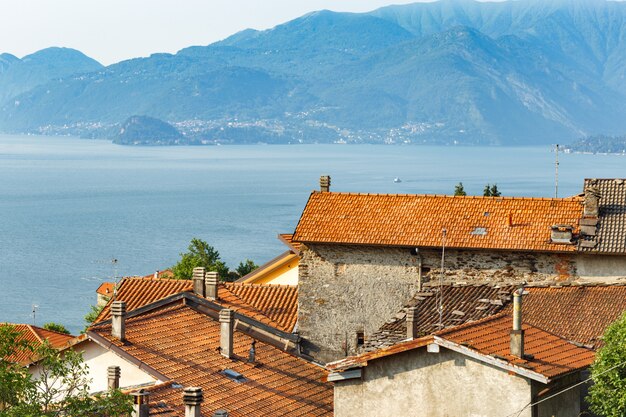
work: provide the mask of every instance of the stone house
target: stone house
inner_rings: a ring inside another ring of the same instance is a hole
[[[329,192],[330,178],[322,177],[321,190],[312,192],[292,237],[300,245],[298,330],[304,339],[306,352],[322,361],[329,361],[354,354],[383,323],[428,283],[446,283],[599,282],[615,282],[626,278],[626,182],[618,179],[586,180],[581,195],[563,198],[487,197],[432,195],[390,195]]]

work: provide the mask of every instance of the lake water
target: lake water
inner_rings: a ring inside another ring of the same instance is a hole
[[[53,321],[61,322],[75,332],[84,327],[82,318],[96,299],[95,290],[102,281],[125,275],[149,274],[172,265],[194,236],[202,238],[217,248],[226,262],[233,268],[247,257],[261,264],[286,250],[275,235],[293,231],[311,190],[317,189],[320,174],[332,175],[332,190],[380,193],[451,193],[456,183],[462,181],[468,194],[481,194],[485,184],[496,182],[503,195],[551,197],[554,193],[554,155],[549,148],[491,148],[343,145],[183,147],[122,147],[103,141],[90,141],[71,138],[0,136],[0,321],[33,323],[32,304],[37,305],[36,324]],[[626,158],[619,156],[589,155],[561,155],[559,195],[579,194],[584,177],[626,177]],[[402,183],[393,183],[394,177],[401,177]],[[114,258],[119,261],[115,267],[109,261]]]

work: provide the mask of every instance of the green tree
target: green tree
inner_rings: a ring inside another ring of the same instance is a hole
[[[84,331],[95,321],[104,308],[104,306],[102,305],[93,305],[91,306],[90,307],[90,311],[84,316],[85,324],[86,324]]]
[[[455,186],[454,191],[454,196],[465,196],[467,195],[465,191],[464,192],[464,187],[461,181]]]
[[[180,254],[181,258],[179,262],[171,268],[175,278],[180,279],[192,279],[193,269],[197,267],[205,267],[207,271],[213,271],[217,272],[222,280],[228,280],[228,275],[229,271],[227,266],[220,258],[219,252],[213,247],[206,242],[200,239],[194,238],[188,247],[188,252]]]
[[[98,416],[111,417],[129,416],[132,411],[132,399],[117,390],[94,396],[89,395],[88,389],[89,385],[88,370],[81,353],[70,349],[61,352],[46,342],[36,346],[24,340],[13,325],[0,325],[0,408],[0,417],[94,417]],[[12,358],[26,349],[37,361],[38,376],[36,378],[31,375],[27,368],[15,362]]]
[[[498,189],[497,186],[497,184],[493,184],[490,189],[490,195],[493,197],[497,197],[501,196],[501,194]]]
[[[70,335],[70,334],[69,330],[63,325],[58,323],[51,322],[47,322],[49,323],[45,323],[42,327],[47,330],[54,331],[60,333],[67,334],[65,335]]]
[[[258,267],[259,266],[252,261],[253,260],[247,259],[243,262],[240,262],[237,268],[236,269],[237,274],[241,277],[242,277],[257,269]]]
[[[620,318],[606,329],[603,338],[604,344],[597,353],[595,361],[591,367],[591,374],[594,384],[590,387],[587,399],[594,413],[607,417],[623,417],[626,413],[626,312]]]
[[[491,192],[491,188],[490,184],[487,184],[484,188],[483,192],[483,196],[488,197],[492,196]]]

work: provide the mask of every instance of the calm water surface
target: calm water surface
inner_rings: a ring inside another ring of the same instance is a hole
[[[484,184],[496,182],[504,195],[525,196],[554,196],[554,155],[549,148],[494,148],[310,145],[296,146],[146,147],[122,147],[103,141],[90,141],[67,138],[0,136],[0,321],[33,323],[32,304],[38,304],[36,322],[57,321],[77,332],[83,325],[82,317],[95,300],[95,290],[101,281],[124,275],[148,274],[172,265],[194,236],[202,238],[217,248],[226,262],[233,268],[246,257],[261,264],[285,250],[275,235],[293,231],[310,191],[317,188],[320,174],[332,175],[332,190],[385,193],[451,193],[456,183],[462,181],[468,194],[482,194]],[[584,177],[626,177],[626,158],[618,156],[584,155],[561,155],[559,195],[579,194]],[[113,258],[120,260],[115,269],[109,261]],[[401,177],[402,183],[393,183],[393,177]]]

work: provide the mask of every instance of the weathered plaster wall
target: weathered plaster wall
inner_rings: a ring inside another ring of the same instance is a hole
[[[423,348],[368,362],[368,366],[363,371],[363,380],[350,380],[335,383],[334,398],[334,417],[369,416],[414,416],[445,417],[489,417],[510,415],[522,409],[531,399],[531,384],[527,379],[479,362],[475,360],[443,348],[437,353],[429,353]],[[523,417],[532,417],[532,411],[528,408],[518,416]]]
[[[534,416],[539,417],[564,417],[579,416],[581,411],[581,403],[584,396],[580,386],[568,390],[555,397],[547,399],[535,406]],[[550,391],[546,394],[546,398],[555,393],[570,387],[579,382],[581,378],[579,373],[575,373],[564,377],[549,385]],[[533,381],[532,386],[533,400],[535,402],[544,398],[536,397],[536,395],[545,389],[546,385]]]
[[[577,255],[575,259],[576,269],[580,277],[585,280],[597,282],[606,282],[626,280],[626,256],[589,255],[589,254]]]

